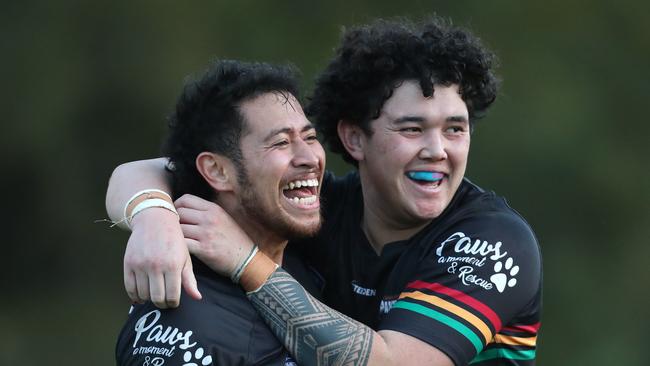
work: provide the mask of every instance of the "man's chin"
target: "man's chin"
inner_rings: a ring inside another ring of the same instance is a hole
[[[321,226],[321,220],[315,223],[307,224],[300,224],[296,223],[289,225],[288,229],[286,233],[288,239],[293,240],[310,238],[316,236],[320,230]]]
[[[436,208],[432,209],[420,210],[415,216],[417,217],[418,221],[429,221],[435,219],[441,215],[443,211],[444,210],[439,208]]]

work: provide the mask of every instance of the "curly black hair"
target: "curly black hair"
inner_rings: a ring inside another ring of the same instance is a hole
[[[356,165],[356,161],[347,153],[337,135],[337,125],[340,120],[347,120],[360,126],[367,135],[371,135],[370,121],[378,118],[386,100],[390,98],[395,88],[406,80],[418,81],[425,97],[431,97],[435,84],[446,85],[457,84],[462,98],[467,105],[472,129],[476,120],[481,117],[497,96],[498,81],[492,70],[496,63],[496,56],[483,46],[478,38],[465,29],[452,26],[450,22],[434,16],[424,21],[416,23],[403,19],[391,20],[378,20],[368,25],[355,27],[343,32],[341,44],[331,62],[317,79],[313,94],[306,111],[332,152],[341,154],[346,161]]]
[[[211,63],[200,79],[188,81],[178,99],[175,110],[169,118],[169,133],[162,149],[164,154],[170,158],[169,170],[173,177],[172,182],[174,197],[178,197],[187,192],[209,200],[215,197],[214,191],[196,169],[195,160],[200,153],[206,151],[218,153],[231,159],[242,175],[242,157],[239,141],[246,132],[246,124],[239,110],[241,103],[268,92],[278,92],[286,96],[290,94],[298,98],[297,70],[291,65],[277,66],[264,63],[250,63],[232,60],[218,60]]]

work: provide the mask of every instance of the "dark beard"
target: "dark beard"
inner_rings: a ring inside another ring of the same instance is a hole
[[[302,239],[312,237],[316,235],[321,228],[322,216],[319,220],[318,224],[313,226],[303,226],[295,223],[284,217],[284,215],[279,215],[275,212],[268,212],[261,210],[258,204],[259,201],[256,196],[254,191],[250,188],[252,185],[248,173],[242,166],[239,170],[238,179],[242,189],[239,196],[240,201],[244,213],[255,222],[267,231],[274,233],[280,237],[290,240]]]

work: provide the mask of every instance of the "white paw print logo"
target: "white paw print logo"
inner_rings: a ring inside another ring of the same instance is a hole
[[[191,362],[194,357],[194,361],[200,362],[200,365],[205,366],[212,364],[212,356],[207,354],[204,358],[204,349],[200,346],[193,354],[189,350],[184,353],[183,358],[185,362],[182,366],[198,366],[199,364],[195,362]]]
[[[500,293],[504,291],[506,287],[513,287],[517,284],[517,279],[513,277],[516,276],[519,271],[519,266],[515,265],[513,267],[513,260],[510,256],[505,262],[505,266],[501,261],[497,261],[494,266],[494,270],[496,273],[491,276],[490,279]],[[507,273],[500,273],[503,269]],[[508,281],[508,276],[512,277]]]

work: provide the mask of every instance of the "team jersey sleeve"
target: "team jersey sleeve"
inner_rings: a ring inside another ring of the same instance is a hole
[[[517,215],[510,213],[484,213],[459,221],[443,233],[433,238],[428,238],[429,242],[415,272],[393,306],[380,323],[379,329],[392,330],[413,336],[433,346],[447,354],[456,365],[478,364],[483,365],[511,364],[520,365],[534,364],[536,332],[538,327],[541,290],[541,260],[537,242],[529,226]]]

